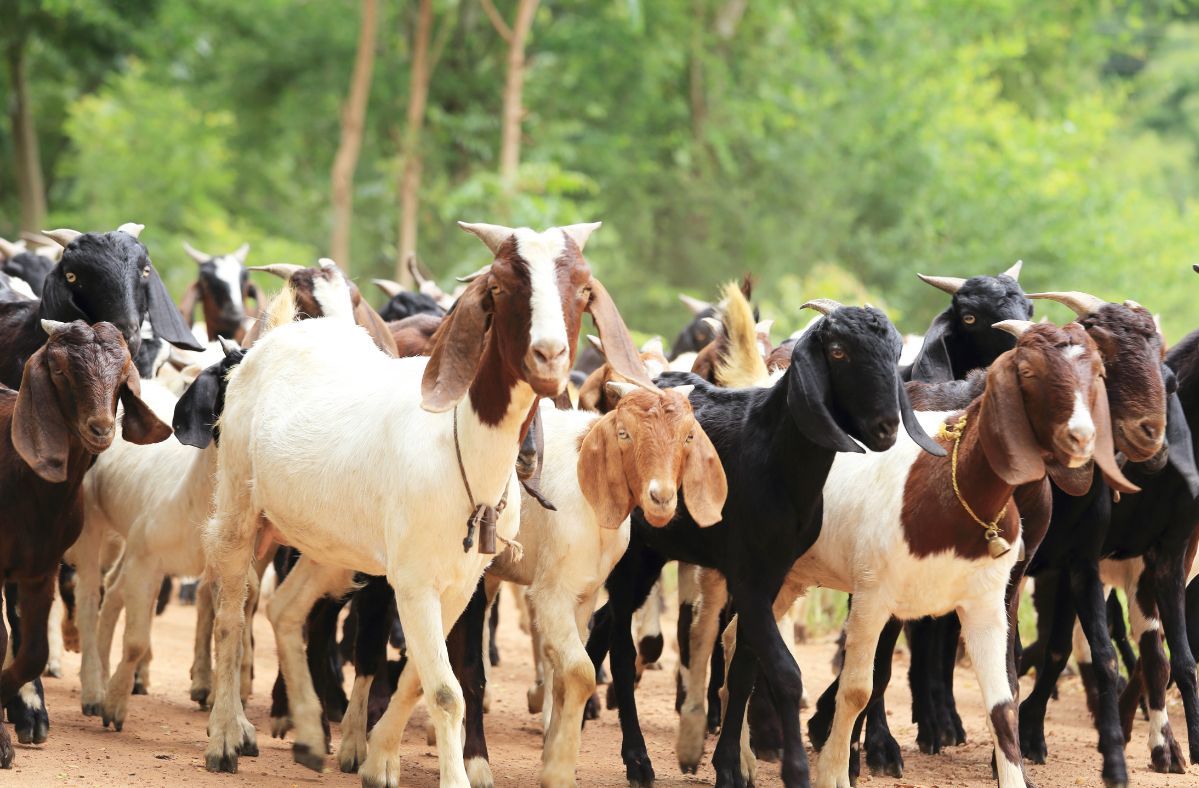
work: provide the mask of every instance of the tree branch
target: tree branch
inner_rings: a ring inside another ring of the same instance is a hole
[[[507,43],[511,44],[513,33],[510,27],[503,18],[491,0],[480,0],[480,4],[497,32]]]

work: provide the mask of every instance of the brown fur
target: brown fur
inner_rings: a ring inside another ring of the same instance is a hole
[[[166,439],[172,431],[139,399],[140,381],[121,333],[108,322],[90,326],[78,320],[62,331],[56,331],[26,364],[19,392],[0,386],[0,499],[6,503],[0,513],[0,582],[18,582],[21,598],[21,645],[10,665],[0,676],[0,704],[9,701],[23,685],[40,674],[47,659],[46,619],[62,554],[78,537],[82,528],[81,482],[97,453],[107,448],[115,436],[115,419],[118,400],[124,405],[123,438],[136,443],[153,443]],[[0,766],[7,766],[12,756],[6,732],[0,726]],[[7,637],[0,618],[0,652]]]
[[[721,341],[714,343],[718,348],[711,382],[730,388],[742,388],[762,384],[769,374],[762,352],[761,341],[754,319],[752,306],[736,285],[729,283],[724,289]]]
[[[719,522],[727,494],[727,481],[714,447],[695,419],[689,401],[675,389],[653,392],[637,389],[619,397],[614,409],[594,423],[581,442],[577,471],[581,489],[594,511],[601,527],[618,528],[635,506],[641,507],[648,521],[655,526],[664,526],[674,517],[678,501],[675,491],[681,486],[686,497],[688,510],[698,524],[709,525]],[[665,488],[659,501],[651,500],[646,492],[650,479],[657,479]]]
[[[611,365],[606,362],[590,374],[579,388],[577,397],[578,409],[607,413],[614,408],[617,400],[607,388],[607,384],[612,381],[625,382],[624,378],[614,371]],[[640,353],[642,364],[655,363],[663,369],[667,368],[669,362],[661,353],[649,351]]]
[[[428,355],[432,352],[433,343],[432,338],[445,318],[428,314],[417,314],[400,320],[387,322],[387,324],[395,343],[398,357],[406,357]]]

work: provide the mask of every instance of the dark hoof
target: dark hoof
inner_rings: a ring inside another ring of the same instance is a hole
[[[206,756],[206,769],[211,772],[218,773],[227,773],[236,774],[238,770],[238,757],[236,753],[227,753],[222,755],[210,755]]]
[[[720,714],[720,710],[718,706],[713,705],[708,711],[707,727],[709,735],[717,735],[720,730],[721,721]]]
[[[102,704],[98,703],[91,704],[82,704],[82,715],[91,717],[100,716],[102,712]]]
[[[867,742],[866,757],[867,767],[874,776],[884,776],[902,779],[904,764],[899,745],[893,737],[887,737],[885,741],[879,742]]]
[[[197,703],[201,708],[206,709],[208,708],[209,691],[206,689],[193,689],[190,693],[190,697],[192,701]]]
[[[325,764],[325,754],[313,752],[309,746],[305,744],[293,744],[293,758],[294,762],[319,773],[323,772]],[[355,769],[359,765],[355,764]]]
[[[11,769],[15,757],[15,753],[10,741],[5,733],[0,729],[0,769]]]
[[[657,662],[661,656],[664,645],[664,639],[662,634],[655,635],[643,638],[638,644],[637,650],[643,664],[648,665]]]
[[[1178,744],[1171,733],[1167,733],[1165,746],[1154,747],[1151,752],[1151,766],[1155,772],[1162,773],[1186,774],[1187,770],[1186,761]]]
[[[1023,757],[1035,764],[1042,765],[1046,763],[1048,753],[1046,744],[1043,733],[1026,733],[1022,729],[1021,734],[1021,749]]]
[[[614,684],[609,684],[606,693],[606,708],[609,710],[613,710],[618,709],[618,703]]]
[[[583,721],[598,720],[600,716],[601,706],[598,693],[593,693],[586,702],[583,713]]]
[[[739,764],[730,768],[717,769],[715,785],[719,788],[748,788],[740,769]]]
[[[246,757],[259,757],[259,750],[256,741],[243,740],[243,741],[239,748],[239,754]]]
[[[132,695],[148,695],[148,692],[146,688],[143,683],[139,680],[134,683],[132,690]]]
[[[631,788],[649,788],[654,784],[655,774],[648,754],[643,748],[640,753],[625,754],[626,777]]]

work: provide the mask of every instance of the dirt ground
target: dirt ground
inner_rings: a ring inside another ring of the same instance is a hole
[[[52,724],[49,741],[40,747],[19,746],[14,771],[0,773],[0,786],[124,786],[129,785],[254,786],[358,786],[357,776],[340,773],[331,757],[325,774],[317,774],[291,762],[290,743],[269,738],[269,688],[276,671],[274,640],[263,614],[256,616],[256,678],[248,715],[259,731],[260,757],[241,759],[239,775],[212,775],[203,770],[206,716],[188,698],[194,609],[173,603],[155,623],[151,695],[133,698],[123,733],[104,730],[98,718],[83,718],[79,709],[78,654],[66,655],[63,679],[45,679]],[[497,786],[536,786],[541,746],[541,719],[527,713],[525,692],[531,678],[528,637],[519,630],[510,594],[504,593],[499,641],[503,664],[491,671],[492,707],[485,723]],[[915,747],[915,728],[907,722],[909,705],[905,657],[901,656],[890,695],[891,727],[902,746],[907,771],[903,780],[863,777],[863,786],[990,786],[990,747],[978,690],[970,671],[958,670],[957,696],[970,743],[937,757],[923,756]],[[1041,788],[1100,785],[1100,761],[1080,682],[1073,677],[1062,681],[1060,700],[1050,704],[1047,733],[1052,758],[1047,766],[1031,766],[1031,776]],[[647,672],[638,695],[642,723],[660,786],[712,785],[714,775],[707,761],[696,776],[681,776],[672,752],[677,718],[673,709],[675,644],[668,634],[663,670]],[[587,723],[577,776],[582,786],[624,786],[617,715],[606,710],[598,722]],[[416,712],[404,742],[405,785],[436,786],[438,773],[435,748],[425,745],[423,709]],[[1134,786],[1199,786],[1199,766],[1192,765],[1187,775],[1157,775],[1148,769],[1147,724],[1139,719],[1127,753]],[[831,678],[829,662],[833,647],[828,640],[799,647],[808,693],[820,692]],[[1181,705],[1175,692],[1168,705],[1173,728],[1185,742]],[[779,786],[777,764],[760,764],[758,786]]]

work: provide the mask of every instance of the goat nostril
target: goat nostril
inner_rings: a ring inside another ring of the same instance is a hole
[[[113,424],[109,422],[105,421],[89,420],[87,425],[91,434],[95,437],[101,439],[108,437],[111,433],[113,428]]]
[[[1154,425],[1150,422],[1146,421],[1141,423],[1140,428],[1143,435],[1149,440],[1156,440],[1158,436],[1158,432]]]
[[[675,495],[673,490],[669,490],[653,489],[649,494],[652,501],[657,504],[662,506],[670,504],[674,499]]]
[[[566,357],[567,351],[566,345],[560,342],[544,341],[536,344],[531,348],[535,362],[540,365],[545,365],[554,363]]]

